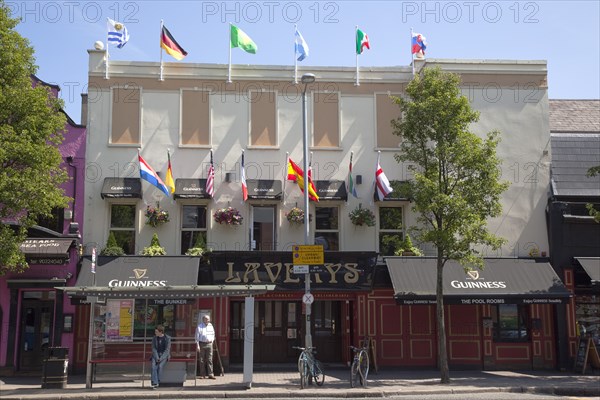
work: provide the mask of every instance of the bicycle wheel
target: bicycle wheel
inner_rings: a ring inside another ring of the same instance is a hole
[[[301,356],[298,361],[298,368],[300,376],[300,383],[301,389],[305,388],[307,384],[307,375],[308,377],[307,365],[306,360]]]
[[[368,353],[364,350],[362,350],[359,354],[358,368],[360,383],[361,383],[363,387],[367,387],[367,380],[369,369],[369,358]]]
[[[352,363],[350,371],[350,379],[351,387],[354,388],[356,387],[356,382],[358,378],[359,373],[358,372],[358,359],[355,357]]]
[[[323,386],[325,377],[322,365],[319,361],[315,360],[313,366],[313,371],[312,375],[315,381],[318,386]]]

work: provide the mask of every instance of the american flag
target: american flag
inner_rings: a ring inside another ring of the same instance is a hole
[[[211,149],[210,156],[210,165],[207,177],[206,183],[206,187],[205,189],[207,194],[212,198],[214,197],[214,181],[215,173],[213,159],[213,153]]]

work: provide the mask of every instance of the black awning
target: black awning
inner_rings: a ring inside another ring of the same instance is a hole
[[[74,243],[76,239],[68,238],[28,238],[20,245],[20,249],[28,258],[47,257],[52,257],[69,258],[69,249]]]
[[[448,261],[444,267],[444,301],[449,304],[543,304],[564,303],[571,295],[549,264],[531,259],[484,259],[485,269],[475,270],[465,273],[463,267],[454,261]],[[435,304],[437,259],[416,257],[389,257],[386,261],[394,290],[394,296],[398,304],[412,305],[421,304]]]
[[[107,198],[142,198],[142,190],[140,178],[105,178],[102,189],[101,194],[102,199]]]
[[[338,200],[346,201],[348,196],[347,194],[346,185],[344,181],[334,180],[329,181],[327,180],[316,180],[315,183],[316,192],[319,198],[319,201]]]
[[[278,200],[282,198],[282,185],[280,180],[247,180],[248,196],[249,199],[259,199]]]
[[[248,284],[228,286],[222,285],[198,285],[199,257],[173,256],[141,257],[134,256],[112,257],[98,257],[94,274],[91,269],[91,258],[87,255],[83,260],[83,264],[75,286],[60,288],[72,296],[98,296],[102,298],[174,298],[254,295],[274,290],[275,285],[264,285]]]
[[[194,199],[210,199],[210,197],[206,191],[206,179],[176,179],[174,196],[175,198]]]
[[[600,284],[600,257],[574,257],[581,265],[591,279],[592,284]]]

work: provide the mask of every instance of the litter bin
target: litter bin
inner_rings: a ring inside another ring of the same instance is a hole
[[[45,350],[43,364],[42,389],[49,388],[66,388],[67,384],[68,358],[68,348],[60,347],[50,347]]]

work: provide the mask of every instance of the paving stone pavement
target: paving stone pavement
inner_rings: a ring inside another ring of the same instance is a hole
[[[360,397],[386,397],[421,394],[480,393],[489,392],[516,392],[553,394],[567,396],[600,396],[600,371],[592,371],[585,375],[552,371],[450,371],[451,383],[443,385],[439,383],[439,372],[432,370],[414,370],[382,369],[377,373],[369,373],[368,388],[349,388],[349,370],[340,368],[326,371],[325,383],[322,387],[312,386],[300,390],[298,373],[292,370],[254,371],[251,384],[243,383],[243,372],[231,372],[213,379],[188,379],[182,387],[160,387],[155,390],[151,389],[150,382],[134,375],[101,375],[90,390],[85,387],[85,375],[69,376],[67,387],[63,389],[41,389],[41,378],[20,376],[0,377],[0,399],[5,400],[23,399],[64,400],[68,399],[99,400],[122,399],[181,399],[204,398],[291,398],[322,397],[337,398]]]

